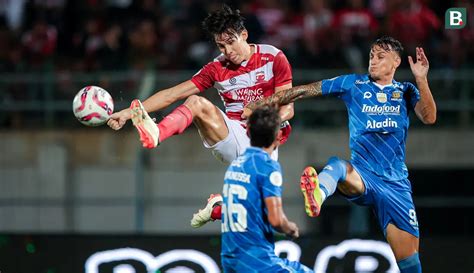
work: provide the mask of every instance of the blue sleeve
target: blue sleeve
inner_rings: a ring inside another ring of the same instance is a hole
[[[405,82],[404,85],[406,85],[406,88],[404,94],[407,101],[407,104],[411,106],[412,109],[415,109],[414,108],[419,100],[420,100],[420,93],[416,86],[413,84],[409,82]]]
[[[282,186],[283,180],[280,165],[275,161],[274,164],[270,164],[270,162],[265,162],[266,167],[262,169],[260,173],[261,183],[260,185],[262,194],[263,194],[263,198],[272,197],[282,197]]]
[[[327,79],[322,81],[322,95],[335,95],[338,97],[343,97],[341,98],[347,97],[349,94],[350,96],[349,92],[354,84],[355,79],[356,75],[352,74],[348,74],[350,75],[342,75],[331,79]]]

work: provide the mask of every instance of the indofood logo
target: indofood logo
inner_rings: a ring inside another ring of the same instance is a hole
[[[95,253],[86,260],[85,267],[85,273],[101,273],[105,269],[110,273],[110,265],[113,265],[112,273],[130,273],[143,272],[136,269],[132,264],[136,265],[137,262],[143,266],[147,273],[154,273],[158,272],[169,273],[192,273],[196,272],[217,273],[221,272],[216,262],[211,257],[204,253],[193,249],[181,249],[171,250],[157,256],[143,250],[135,248],[121,248],[119,249],[107,250]],[[347,269],[348,263],[352,264],[353,272],[359,273],[366,272],[378,272],[399,273],[396,261],[388,244],[384,242],[371,240],[352,239],[346,240],[336,245],[329,245],[322,249],[317,256],[314,266],[314,273],[340,272]],[[301,256],[301,247],[293,241],[282,240],[275,243],[275,254],[278,256],[282,255],[291,261],[299,261]],[[197,266],[197,271],[190,267],[178,264],[189,264],[189,262]],[[109,264],[108,268],[102,267]],[[310,263],[307,266],[311,267]]]
[[[371,105],[363,104],[362,111],[363,113],[367,113],[369,115],[399,115],[400,113],[400,105],[395,106],[389,105]]]

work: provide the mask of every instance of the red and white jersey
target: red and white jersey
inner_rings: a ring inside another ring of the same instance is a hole
[[[229,61],[222,55],[219,56],[205,66],[192,77],[191,81],[198,87],[201,92],[211,87],[215,87],[218,91],[221,98],[224,104],[226,114],[230,119],[242,121],[241,116],[244,108],[249,102],[256,101],[269,96],[275,93],[275,88],[292,82],[292,76],[291,67],[286,57],[283,52],[274,46],[262,44],[252,45],[255,46],[255,53],[251,56],[249,60],[245,61],[240,65],[236,65]]]

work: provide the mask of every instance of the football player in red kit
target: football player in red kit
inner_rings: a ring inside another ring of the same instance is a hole
[[[171,136],[182,133],[193,122],[197,127],[205,147],[212,150],[213,154],[220,160],[229,163],[250,146],[249,138],[246,133],[246,121],[242,119],[241,115],[246,104],[292,87],[292,76],[290,64],[282,51],[270,45],[247,43],[248,33],[243,23],[243,18],[238,10],[234,10],[224,5],[221,9],[208,15],[203,22],[203,27],[213,38],[221,54],[212,61],[207,64],[190,79],[173,87],[159,91],[144,101],[134,100],[129,108],[111,115],[108,124],[111,128],[117,130],[121,129],[128,119],[132,119],[133,124],[137,129],[144,147],[153,148]],[[280,107],[279,114],[283,122],[282,127],[281,142],[285,141],[291,129],[287,121],[294,116],[293,104]],[[157,124],[149,117],[148,113],[160,110],[181,99],[185,99],[184,103],[178,107]],[[196,95],[212,87],[218,90],[225,107],[225,113],[205,98]],[[276,150],[271,157],[276,160],[278,155]]]

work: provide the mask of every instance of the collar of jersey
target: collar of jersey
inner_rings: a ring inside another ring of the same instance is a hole
[[[387,87],[395,87],[395,85],[397,82],[393,79],[392,78],[392,83],[387,85],[383,85],[376,83],[367,73],[366,77],[370,80],[370,82],[374,85],[380,90],[382,90]]]
[[[259,46],[256,44],[249,44],[249,46],[255,46],[255,51],[250,57],[248,60],[244,61],[240,64],[242,67],[246,67],[252,58],[255,54],[259,53],[260,49],[259,51]]]
[[[247,151],[254,153],[264,153],[268,155],[268,153],[261,148],[252,146],[250,147],[249,148],[248,146]]]

